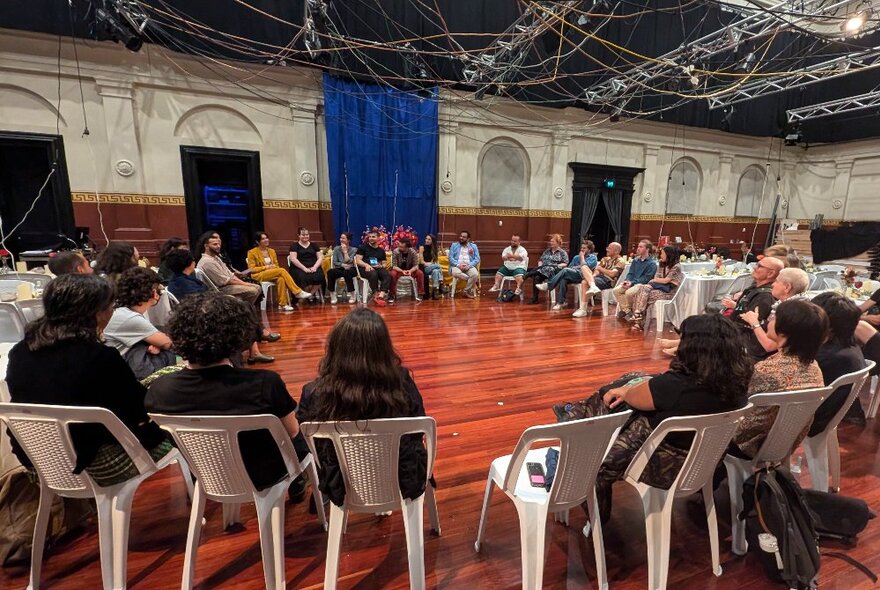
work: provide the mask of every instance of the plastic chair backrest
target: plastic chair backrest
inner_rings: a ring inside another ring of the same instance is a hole
[[[0,292],[16,293],[19,286],[26,283],[29,287],[33,288],[33,283],[24,280],[12,279],[0,279]]]
[[[179,304],[179,300],[171,291],[166,288],[163,292],[166,293],[169,301],[170,307],[172,310]]]
[[[200,268],[196,268],[194,272],[197,279],[205,285],[211,290],[216,291],[220,291],[217,287],[207,276]]]
[[[26,324],[42,317],[45,313],[43,299],[30,299],[28,300],[15,301],[15,304]]]
[[[78,475],[73,473],[76,463],[76,454],[69,430],[70,424],[87,423],[103,425],[124,449],[140,473],[148,473],[156,470],[157,466],[132,432],[107,408],[30,404],[0,403],[0,420],[4,421],[32,463],[44,483],[59,495],[79,497],[92,494],[91,478],[85,472]]]
[[[432,417],[408,417],[370,420],[366,421],[306,422],[301,425],[301,431],[305,437],[313,457],[318,458],[314,445],[314,439],[318,438],[332,441],[343,478],[346,491],[345,504],[348,509],[357,512],[378,512],[400,508],[401,497],[398,466],[401,436],[408,434],[424,434],[426,438],[428,476],[432,475],[436,448],[436,423]]]
[[[238,437],[239,432],[258,430],[267,430],[275,441],[290,476],[295,477],[303,471],[292,449],[292,441],[278,417],[273,415],[219,416],[168,415],[150,413],[151,418],[163,429],[171,434],[178,448],[210,499],[222,502],[253,502],[254,487],[242,460]]]
[[[21,341],[24,337],[25,319],[19,310],[14,304],[5,302],[0,302],[0,342],[8,342],[13,343]]]
[[[798,437],[811,422],[816,410],[832,391],[830,387],[817,388],[770,393],[761,393],[750,396],[749,401],[756,407],[778,406],[778,414],[763,443],[753,459],[756,465],[767,463],[777,463],[787,461]]]
[[[870,371],[875,367],[875,362],[870,360],[865,360],[865,367],[857,371],[840,376],[827,387],[830,389],[829,396],[843,387],[851,386],[850,390],[846,399],[841,407],[828,423],[823,432],[827,432],[835,429],[840,423],[855,399],[864,386],[864,382],[869,378]]]
[[[624,478],[633,484],[637,484],[654,453],[669,433],[676,432],[694,432],[694,439],[683,465],[669,491],[676,496],[684,496],[700,490],[712,479],[716,468],[731,441],[737,426],[752,407],[751,402],[743,408],[724,413],[666,418],[657,426],[633,458],[625,473]]]
[[[516,484],[528,451],[536,442],[559,441],[560,447],[556,473],[549,494],[549,511],[557,511],[576,506],[591,496],[596,476],[601,465],[621,429],[633,412],[627,411],[617,413],[556,424],[533,426],[524,431],[516,446],[504,478],[504,491],[515,496]]]

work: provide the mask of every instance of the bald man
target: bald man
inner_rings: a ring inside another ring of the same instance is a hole
[[[622,248],[618,242],[611,242],[606,249],[606,254],[592,270],[586,266],[581,267],[583,281],[580,285],[580,293],[581,301],[580,308],[573,313],[573,317],[582,317],[587,315],[587,295],[597,294],[602,290],[613,288],[625,267],[625,263],[620,256]]]
[[[780,271],[784,268],[784,264],[780,259],[772,257],[764,257],[757,263],[752,272],[754,284],[731,298],[725,298],[720,302],[728,311],[723,312],[737,324],[742,325],[747,334],[747,347],[750,354],[756,359],[765,358],[768,354],[755,335],[753,331],[759,327],[766,329],[766,323],[775,300],[771,292],[772,284],[776,279]],[[740,315],[748,311],[757,310],[759,322],[749,325],[740,320]]]

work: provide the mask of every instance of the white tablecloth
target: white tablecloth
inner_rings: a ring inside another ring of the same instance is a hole
[[[677,328],[685,318],[702,313],[706,305],[718,296],[726,294],[734,294],[742,290],[752,282],[751,274],[739,275],[735,277],[727,276],[705,276],[690,274],[686,274],[673,299],[671,320]]]

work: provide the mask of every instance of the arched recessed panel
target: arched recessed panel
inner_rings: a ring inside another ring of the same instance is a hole
[[[759,166],[750,166],[742,174],[738,184],[735,216],[759,217],[769,215],[769,207],[766,183],[766,174]]]
[[[196,141],[205,145],[222,146],[228,143],[239,143],[262,144],[262,138],[257,128],[249,119],[239,112],[231,108],[221,105],[203,105],[192,109],[183,114],[175,126],[174,136]]]
[[[701,174],[697,165],[693,160],[682,158],[675,163],[671,169],[667,197],[667,213],[674,214],[694,214],[701,188]]]
[[[5,85],[0,84],[0,102],[3,106],[0,126],[7,129],[19,128],[37,124],[42,126],[55,128],[58,112],[55,106],[51,101],[37,93],[19,86]],[[61,129],[68,127],[63,115],[58,122]]]
[[[529,174],[528,157],[526,151],[520,146],[511,140],[503,140],[488,145],[481,155],[479,172],[480,176],[480,204],[484,207],[500,207],[521,208],[525,207],[528,192]]]

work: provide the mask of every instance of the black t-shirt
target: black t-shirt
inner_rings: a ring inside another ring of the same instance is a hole
[[[362,255],[363,261],[372,266],[384,266],[387,259],[385,250],[380,247],[371,247],[368,243],[364,243],[357,250],[356,255]]]
[[[245,415],[270,414],[283,418],[296,410],[296,402],[288,393],[284,383],[278,374],[267,370],[239,369],[226,365],[197,370],[187,369],[161,377],[150,386],[145,402],[148,411],[156,413],[194,415]],[[279,481],[287,472],[280,453],[274,440],[267,430],[240,432],[239,443],[243,461],[249,476],[257,489],[264,489]]]
[[[18,343],[10,350],[6,379],[12,402],[17,403],[103,407],[113,412],[148,450],[165,439],[165,434],[147,416],[144,407],[145,389],[136,378],[117,350],[97,342],[78,339],[69,339],[35,351],[30,350],[24,341]],[[79,473],[94,460],[97,450],[101,445],[118,443],[102,424],[72,424],[70,430],[77,460],[74,472]],[[30,466],[26,455],[13,438],[12,449],[23,465]]]
[[[309,243],[309,246],[304,247],[298,242],[294,242],[290,248],[290,252],[296,252],[298,261],[306,267],[309,268],[316,264],[318,258],[319,248],[315,243]]]
[[[725,412],[743,407],[747,400],[745,387],[741,398],[732,403],[726,402],[716,393],[697,383],[695,378],[678,372],[668,371],[653,378],[648,382],[655,410],[645,413],[651,427],[656,428],[665,418]],[[672,433],[664,440],[677,448],[688,449],[693,440],[693,433]]]
[[[864,357],[861,349],[857,345],[842,347],[832,343],[826,343],[819,350],[816,356],[816,360],[822,372],[824,385],[829,385],[838,378],[846,374],[852,373],[864,368]],[[816,411],[808,436],[813,436],[822,432],[833,417],[844,403],[851,390],[851,386],[845,386],[838,389],[825,399]]]
[[[771,291],[771,284],[758,287],[754,285],[744,290],[731,315],[732,321],[746,332],[747,348],[750,355],[756,359],[762,359],[769,355],[757,338],[752,328],[739,318],[742,313],[758,309],[759,322],[766,330],[766,322],[770,315],[775,300]]]

